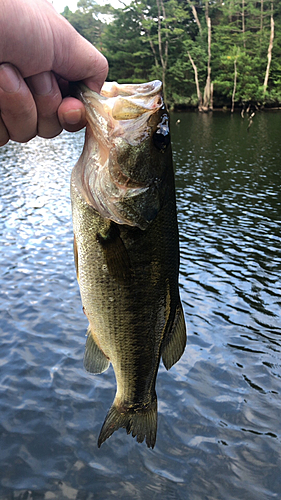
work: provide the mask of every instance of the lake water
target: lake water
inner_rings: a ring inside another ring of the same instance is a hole
[[[83,370],[83,355],[87,321],[82,311],[72,254],[72,228],[69,189],[70,172],[79,156],[84,141],[83,133],[62,135],[50,141],[37,138],[24,145],[10,144],[0,149],[0,204],[1,208],[0,229],[1,258],[0,305],[0,500],[7,500],[101,500],[122,499],[147,500],[263,500],[280,498],[281,484],[281,325],[280,321],[281,279],[280,221],[281,217],[281,113],[258,113],[247,133],[247,118],[218,112],[209,115],[196,113],[176,114],[171,116],[178,205],[181,253],[180,287],[188,331],[188,340],[184,356],[168,373],[161,364],[157,381],[159,408],[157,442],[154,451],[138,443],[121,428],[98,450],[97,438],[106,413],[115,395],[115,380],[112,368],[96,377]]]

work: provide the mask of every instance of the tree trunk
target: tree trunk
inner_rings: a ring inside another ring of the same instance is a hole
[[[271,5],[271,29],[269,45],[268,50],[268,61],[265,75],[264,84],[264,89],[263,93],[265,97],[265,95],[267,88],[269,76],[271,62],[272,56],[272,52],[274,37],[274,28],[273,9],[273,2]]]
[[[210,17],[206,16],[207,25],[208,31],[208,56],[207,73],[206,86],[205,84],[204,96],[203,109],[207,111],[209,109],[211,109],[211,21]]]
[[[197,68],[189,52],[187,52],[188,54],[189,59],[192,65],[194,72],[196,88],[197,92],[198,102],[198,109],[201,113],[202,109],[202,95],[200,91],[198,76]]]
[[[237,56],[234,60],[234,84],[232,96],[232,102],[231,113],[235,112],[234,111],[235,99],[236,88],[237,82]]]
[[[155,48],[151,39],[149,35],[150,34],[147,34],[149,42],[154,58],[155,67],[159,67],[159,65],[156,52]]]
[[[243,45],[244,49],[246,48],[245,33],[245,0],[242,0],[242,9],[241,13],[242,19],[242,31],[243,41]]]
[[[166,76],[166,72],[168,60],[168,40],[165,41],[164,50],[163,49],[162,43],[161,26],[161,8],[162,10],[162,16],[166,24],[166,14],[163,2],[163,0],[156,0],[158,9],[158,35],[159,53],[162,69],[162,73],[163,93],[165,103],[166,101],[166,82],[165,84]]]
[[[264,4],[264,0],[261,0],[260,5],[260,30],[261,34],[263,30],[263,16]]]

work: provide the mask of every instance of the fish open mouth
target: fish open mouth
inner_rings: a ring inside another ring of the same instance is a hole
[[[121,85],[114,82],[112,83],[106,82],[101,91],[101,95],[107,98],[107,106],[111,113],[113,119],[122,121],[136,119],[145,113],[153,112],[159,109],[163,103],[160,93],[162,89],[162,83],[159,81],[156,81],[138,85]]]
[[[158,80],[142,84],[119,84],[115,82],[105,82],[99,95],[89,89],[83,84],[79,84],[79,97],[86,107],[87,113],[87,119],[95,134],[97,134],[97,128],[102,128],[103,142],[113,137],[123,137],[130,145],[137,145],[147,136],[147,123],[150,117],[160,109],[164,105],[162,95],[162,82]]]
[[[78,84],[75,93],[85,105],[88,124],[84,149],[81,159],[81,170],[83,190],[92,206],[104,217],[108,218],[120,224],[136,225],[143,228],[155,217],[159,209],[157,197],[152,201],[159,180],[150,166],[151,139],[159,124],[165,108],[162,95],[162,82],[157,80],[142,84],[119,84],[115,82],[105,82],[100,94],[90,90],[82,83]],[[149,210],[144,211],[148,191],[149,193]],[[132,203],[133,198],[138,198],[140,204]],[[144,215],[140,216],[140,205]]]

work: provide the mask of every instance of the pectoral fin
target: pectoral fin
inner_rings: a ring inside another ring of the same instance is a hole
[[[91,328],[89,325],[87,332],[88,337],[87,338],[84,357],[84,368],[89,372],[97,374],[101,373],[107,370],[110,363],[109,360],[98,346],[95,341],[91,332]]]
[[[176,308],[175,316],[172,327],[170,332],[167,332],[166,336],[164,339],[162,347],[162,358],[165,368],[168,370],[179,360],[183,353],[185,348],[186,342],[186,329],[183,311],[181,303],[179,302]]]
[[[116,281],[123,282],[130,282],[131,278],[131,274],[130,261],[126,248],[120,236],[120,231],[116,223],[111,222],[109,229],[103,234],[98,232],[97,239],[101,246],[104,254],[108,270],[110,275],[113,276]]]

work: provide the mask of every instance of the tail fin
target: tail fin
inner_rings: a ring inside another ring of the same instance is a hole
[[[137,442],[141,443],[146,437],[146,443],[148,447],[154,448],[156,440],[157,424],[157,400],[155,394],[155,399],[148,408],[137,409],[118,407],[114,401],[106,417],[98,439],[98,447],[100,447],[103,442],[112,435],[114,431],[120,428],[126,428],[128,435],[132,432],[132,436],[137,438]]]

